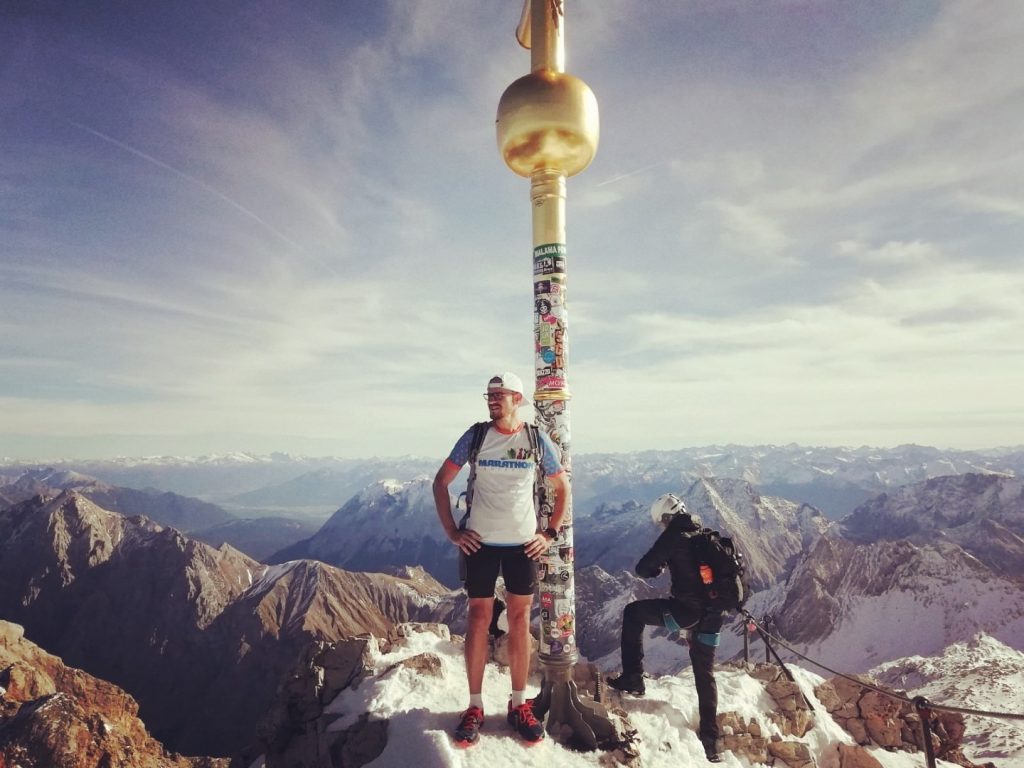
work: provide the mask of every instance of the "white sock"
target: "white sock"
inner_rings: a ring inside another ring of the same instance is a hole
[[[520,706],[524,703],[525,699],[525,691],[523,690],[517,691],[513,690],[512,693],[511,706],[514,708]]]
[[[475,706],[483,710],[482,694],[470,694],[469,705],[471,707]]]

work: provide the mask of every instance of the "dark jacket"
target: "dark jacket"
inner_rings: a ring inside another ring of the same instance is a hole
[[[691,555],[690,539],[700,528],[686,515],[677,515],[637,564],[635,573],[642,578],[652,578],[658,576],[667,564],[671,577],[671,595],[684,602],[704,605],[705,597],[701,587],[697,563]]]

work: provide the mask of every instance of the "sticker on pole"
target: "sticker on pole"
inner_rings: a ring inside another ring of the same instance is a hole
[[[566,270],[566,245],[561,243],[553,243],[534,247],[534,277],[564,274]]]

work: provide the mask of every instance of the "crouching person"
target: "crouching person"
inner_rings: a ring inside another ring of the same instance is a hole
[[[639,561],[635,570],[638,576],[647,579],[657,577],[667,565],[671,576],[671,595],[667,598],[634,601],[624,608],[621,635],[621,675],[606,680],[611,687],[636,695],[645,694],[643,659],[643,633],[647,626],[665,627],[670,631],[687,631],[690,657],[695,680],[700,721],[698,734],[708,760],[715,763],[721,760],[717,747],[719,735],[717,721],[717,687],[714,672],[714,662],[723,620],[723,612],[708,605],[699,567],[692,554],[690,539],[702,529],[701,521],[696,516],[688,514],[682,499],[667,493],[655,501],[651,508],[652,519],[664,529],[651,548]]]

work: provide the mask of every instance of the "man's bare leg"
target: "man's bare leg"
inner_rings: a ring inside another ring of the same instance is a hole
[[[532,701],[525,699],[524,691],[528,677],[530,657],[529,628],[530,609],[532,602],[532,595],[519,595],[507,594],[509,621],[508,643],[510,672],[514,697],[510,702],[507,719],[523,740],[528,744],[536,744],[544,739],[544,725],[535,716],[532,710]]]
[[[468,623],[465,650],[465,657],[469,691],[471,695],[482,693],[483,676],[489,651],[489,642],[488,633],[493,610],[493,597],[469,599]]]
[[[528,676],[530,659],[529,628],[530,610],[532,603],[533,595],[518,595],[506,593],[508,623],[509,627],[508,634],[508,650],[511,681],[513,690],[522,692],[525,688]]]

